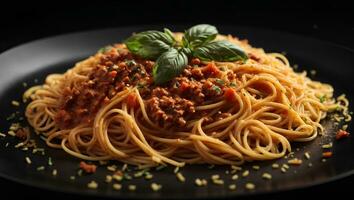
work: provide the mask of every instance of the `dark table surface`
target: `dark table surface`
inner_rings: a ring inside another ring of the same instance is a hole
[[[22,43],[44,37],[77,31],[142,24],[189,24],[208,23],[218,25],[227,25],[250,26],[294,33],[331,42],[354,49],[354,7],[347,1],[323,1],[319,3],[308,1],[304,2],[298,1],[287,2],[279,1],[264,1],[260,2],[238,1],[186,1],[148,1],[126,2],[103,1],[99,3],[95,1],[78,4],[69,3],[65,4],[49,1],[40,4],[12,2],[5,6],[0,14],[0,52]],[[338,193],[345,195],[354,193],[351,188],[354,183],[354,176],[333,182],[305,189],[266,195],[268,199],[280,199],[294,196],[299,197],[314,194],[328,195]],[[51,199],[78,199],[80,197],[41,190],[0,179],[1,194],[21,199],[28,198],[47,199],[49,195]],[[263,198],[262,197],[252,197],[252,199]]]

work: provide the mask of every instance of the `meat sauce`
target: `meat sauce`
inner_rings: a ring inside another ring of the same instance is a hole
[[[195,58],[191,60],[189,64],[184,70],[182,74],[161,86],[154,85],[152,75],[153,61],[143,60],[133,55],[127,50],[119,45],[102,54],[99,63],[88,76],[88,80],[81,83],[76,87],[72,88],[65,88],[63,97],[60,101],[60,110],[56,115],[55,120],[61,129],[70,128],[82,122],[86,122],[90,123],[99,109],[118,93],[127,87],[136,86],[144,100],[148,115],[153,121],[163,127],[185,127],[187,120],[194,118],[193,117],[206,115],[208,113],[198,112],[195,108],[208,102],[216,101],[222,98],[231,101],[235,101],[234,92],[231,84],[236,77],[233,73],[227,74],[227,81],[220,79],[221,71],[213,62],[206,64]],[[126,99],[128,106],[138,107],[135,95],[131,95]],[[228,117],[228,113],[219,113],[218,118]]]

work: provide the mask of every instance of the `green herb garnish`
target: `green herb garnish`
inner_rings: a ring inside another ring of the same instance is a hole
[[[163,53],[167,51],[174,45],[175,41],[173,37],[169,34],[163,33],[165,32],[155,31],[146,31],[144,32],[138,33],[132,36],[126,40],[124,42],[132,53],[138,55],[143,58],[148,59],[156,59]]]
[[[215,82],[220,85],[224,85],[225,83],[225,81],[221,79],[216,79]]]
[[[133,60],[125,60],[126,65],[131,66],[129,67],[135,66],[138,64]]]
[[[222,40],[224,41],[215,41],[208,43],[203,46],[196,48],[193,53],[193,56],[200,58],[202,60],[209,61],[213,60],[218,61],[234,61],[239,60],[246,61],[248,58],[245,52],[237,46],[232,43],[228,42],[230,41]]]
[[[53,165],[52,158],[50,157],[48,157],[48,165],[51,166]]]
[[[320,102],[323,103],[326,99],[326,95],[322,95],[324,96],[319,97]]]
[[[170,50],[162,54],[156,61],[155,65],[153,69],[153,74],[154,80],[156,84],[161,84],[170,80],[180,74],[188,63],[188,59],[186,55],[182,52],[177,50],[178,49],[171,48]]]
[[[137,88],[140,89],[145,87],[145,83],[137,83]]]
[[[212,88],[215,92],[216,90],[216,92],[218,95],[222,93],[222,91],[220,87],[216,85],[213,85]]]
[[[248,58],[245,52],[238,46],[226,40],[220,41],[213,41],[216,37],[218,33],[216,27],[205,24],[200,25],[196,25],[185,31],[181,44],[177,43],[171,31],[165,28],[163,32],[152,30],[138,33],[130,37],[126,40],[124,42],[129,50],[134,54],[146,59],[151,59],[156,61],[153,70],[153,76],[155,84],[163,84],[179,75],[188,64],[188,57],[196,57],[204,61],[235,61],[240,60],[245,62]]]
[[[236,83],[234,82],[232,82],[228,85],[231,87],[236,87]]]
[[[160,165],[156,167],[155,170],[158,171],[159,171],[167,167],[166,165]]]
[[[101,48],[97,51],[100,53],[104,53],[108,51],[114,47],[111,46],[106,46]]]
[[[216,27],[209,25],[205,24],[201,24],[192,27],[186,31],[185,32],[184,36],[182,39],[183,46],[191,49],[195,49],[195,48],[200,46],[206,43],[215,39],[218,33]]]

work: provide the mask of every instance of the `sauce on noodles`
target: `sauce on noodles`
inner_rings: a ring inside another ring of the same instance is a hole
[[[347,107],[347,102],[337,101],[333,98],[333,88],[329,85],[311,80],[303,73],[294,72],[286,58],[281,54],[267,53],[260,49],[251,47],[246,40],[240,40],[231,36],[218,35],[216,40],[227,40],[242,47],[250,58],[245,62],[230,62],[202,61],[197,58],[191,58],[182,73],[163,85],[154,84],[152,73],[154,61],[140,58],[129,51],[124,44],[117,44],[104,53],[99,53],[78,63],[64,74],[53,74],[48,76],[44,85],[32,90],[32,102],[27,106],[26,117],[35,130],[44,135],[49,146],[62,149],[72,155],[85,160],[117,160],[130,164],[144,166],[154,166],[160,164],[168,164],[179,166],[186,164],[202,163],[239,165],[246,161],[257,160],[267,160],[279,158],[291,151],[291,141],[307,142],[314,139],[323,129],[320,122],[328,113],[338,108]],[[175,34],[175,38],[180,38],[182,34]]]

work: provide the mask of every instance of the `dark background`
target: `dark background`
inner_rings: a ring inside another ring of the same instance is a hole
[[[354,8],[349,1],[258,1],[225,1],[221,0],[209,1],[188,1],[184,0],[176,1],[105,1],[94,1],[62,3],[54,1],[48,1],[41,3],[35,3],[11,2],[0,7],[0,52],[22,43],[49,36],[78,31],[114,27],[144,24],[189,24],[208,23],[216,25],[235,25],[250,26],[293,33],[324,40],[354,49]],[[299,198],[310,195],[329,195],[336,194],[342,197],[347,193],[353,195],[354,191],[350,188],[354,185],[354,177],[349,177],[336,182],[301,190],[280,193],[265,196],[272,199],[281,199],[295,196]],[[0,179],[1,195],[11,195],[11,197],[22,198],[50,199],[57,198],[78,198],[73,196],[45,191],[20,185]]]
[[[4,50],[18,44],[35,39],[74,31],[142,24],[186,24],[209,23],[217,25],[227,24],[253,26],[290,32],[330,41],[347,46],[354,47],[354,21],[354,8],[349,1],[334,0],[328,1],[276,1],[238,0],[190,1],[186,0],[174,1],[163,0],[157,1],[134,1],[130,0],[118,1],[89,1],[78,3],[60,3],[60,1],[46,1],[39,3],[16,1],[10,2],[10,5],[2,5],[0,9],[1,30],[0,51]]]

